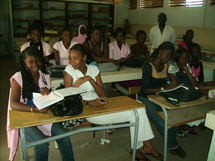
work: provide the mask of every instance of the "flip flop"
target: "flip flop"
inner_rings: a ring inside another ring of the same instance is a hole
[[[138,148],[136,151],[136,153],[135,160],[138,161],[152,161],[149,159],[145,156],[144,155]],[[134,151],[130,150],[130,154],[132,158],[132,152]]]
[[[160,161],[163,161],[163,157],[162,154],[158,153],[160,154],[157,156],[156,156],[151,153],[147,153],[149,152],[144,151],[144,149],[138,151],[142,151],[140,152],[144,155],[148,155],[151,156],[156,159]]]

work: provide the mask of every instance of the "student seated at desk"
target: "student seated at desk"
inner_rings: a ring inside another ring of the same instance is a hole
[[[55,58],[56,65],[68,65],[69,63],[69,59],[68,57],[69,53],[69,49],[75,44],[79,42],[72,41],[72,37],[70,29],[66,28],[64,28],[63,30],[62,28],[60,39],[61,37],[61,40],[57,42],[53,45],[53,50]]]
[[[149,55],[148,48],[144,43],[145,43],[146,37],[146,32],[143,30],[138,30],[135,37],[137,42],[137,43],[134,44],[130,46],[131,52],[132,55],[139,58],[143,60],[147,60]]]
[[[108,103],[105,99],[106,94],[105,93],[102,82],[99,70],[95,65],[88,65],[85,63],[87,52],[83,45],[79,44],[75,44],[70,50],[69,57],[69,61],[70,65],[65,68],[64,75],[64,79],[65,87],[72,87],[70,86],[78,87],[87,91],[81,95],[83,99],[84,104],[91,106],[93,108],[98,108],[103,106]],[[138,143],[137,147],[139,156],[137,154],[136,156],[138,160],[149,160],[144,157],[145,152],[158,159],[162,160],[162,155],[158,151],[154,149],[149,140],[154,137],[149,121],[145,112],[145,108],[141,108],[137,110],[140,117],[138,136]],[[94,124],[102,125],[127,122],[132,122],[136,119],[132,111],[126,111],[122,112],[93,117],[87,118],[88,121]],[[133,146],[134,132],[134,127],[130,127],[131,135],[131,147]],[[144,142],[144,147],[142,147]]]
[[[102,39],[102,32],[99,26],[92,28],[91,39],[91,40],[85,42],[84,44],[86,47],[89,53],[87,59],[93,59],[88,61],[87,63],[91,61],[95,61],[97,63],[113,62],[113,59],[109,59],[109,48],[108,44],[104,41]]]
[[[175,61],[177,66],[171,69],[176,69],[171,71],[170,72],[174,75],[173,80],[174,81],[179,84],[183,84],[195,87],[197,87],[203,91],[205,93],[207,93],[209,89],[214,89],[215,87],[215,83],[214,81],[208,82],[203,82],[204,76],[203,70],[203,66],[199,59],[200,58],[199,54],[201,53],[199,52],[195,52],[191,54],[191,60],[189,65],[189,55],[187,50],[185,49],[178,49],[175,53],[173,57]],[[196,135],[196,133],[194,130],[193,126],[197,126],[203,122],[205,120],[199,120],[186,124],[188,125],[184,125],[179,128],[179,136],[185,136],[184,134],[188,135],[191,134]],[[196,46],[195,43],[194,46]],[[192,51],[192,46],[191,49]]]
[[[173,57],[177,65],[171,73],[172,74],[174,75],[174,81],[177,83],[182,83],[190,85],[194,87],[197,87],[201,89],[202,90],[209,89],[213,89],[215,84],[215,82],[214,81],[208,82],[203,82],[204,78],[203,67],[202,62],[198,59],[200,58],[199,54],[200,54],[199,52],[195,53],[191,53],[192,57],[189,65],[189,55],[187,50],[183,49],[178,49],[175,53]]]
[[[49,63],[49,59],[48,57],[51,53],[51,48],[49,44],[41,40],[41,37],[43,32],[40,26],[36,24],[33,24],[30,29],[30,37],[31,37],[30,41],[26,43],[21,46],[20,52],[24,51],[26,48],[30,46],[35,47],[39,49],[40,53],[45,59],[45,63],[47,64]]]
[[[77,42],[81,44],[82,44],[86,41],[87,37],[87,33],[86,35],[87,31],[86,26],[82,24],[82,26],[81,24],[78,28],[78,35],[77,36],[73,38],[73,41]]]
[[[164,136],[164,121],[158,114],[159,111],[163,111],[159,105],[152,102],[146,97],[149,95],[154,94],[162,90],[166,90],[175,87],[176,83],[167,83],[167,80],[168,76],[171,80],[171,76],[168,73],[168,60],[169,62],[175,49],[173,44],[169,42],[164,42],[156,49],[155,49],[150,58],[148,62],[145,62],[143,66],[142,83],[142,87],[139,93],[138,99],[145,104],[146,108],[146,112],[150,120],[151,119],[152,120],[156,127],[159,133],[163,136]],[[172,154],[175,154],[183,158],[187,155],[186,154],[182,148],[179,145],[176,139],[177,133],[177,127],[171,127],[168,131],[168,148]]]
[[[109,58],[111,59],[118,60],[116,61],[121,62],[127,58],[130,54],[131,53],[129,45],[125,42],[125,34],[126,34],[124,30],[125,29],[119,28],[118,28],[114,31],[113,36],[115,39],[115,41],[111,42],[109,45]]]
[[[10,79],[11,87],[9,99],[8,110],[12,109],[20,111],[29,112],[33,113],[36,112],[40,113],[44,113],[44,114],[48,112],[48,108],[40,110],[36,108],[32,100],[32,96],[33,92],[39,92],[44,95],[49,94],[50,88],[50,77],[47,73],[45,69],[45,64],[42,63],[40,51],[34,47],[27,47],[19,56],[19,63],[18,61],[19,68],[19,72],[15,73]],[[29,127],[24,129],[27,141],[32,142],[40,140],[45,138],[49,136],[53,136],[65,133],[66,131],[60,123],[51,124]],[[19,136],[19,130],[10,128],[9,117],[8,119],[7,124],[8,147],[10,148],[10,153],[9,160],[13,161],[17,152]],[[58,140],[57,141],[62,157],[62,161],[74,161],[72,145],[69,136]],[[49,144],[45,143],[40,145],[35,146],[35,151],[34,155],[35,157],[35,161],[48,161],[48,156]]]
[[[178,45],[179,48],[183,48],[189,51],[191,48],[191,46],[193,43],[192,39],[193,41],[193,37],[194,35],[193,30],[189,29],[190,30],[187,30],[185,34],[183,36],[183,41],[180,41]]]

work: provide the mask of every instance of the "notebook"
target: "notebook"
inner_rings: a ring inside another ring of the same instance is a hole
[[[41,110],[42,109],[54,104],[64,99],[64,97],[68,96],[82,93],[86,92],[86,91],[79,88],[73,87],[67,87],[69,88],[65,88],[53,91],[48,95],[44,95],[44,96],[39,93],[33,93],[33,101],[36,107]]]

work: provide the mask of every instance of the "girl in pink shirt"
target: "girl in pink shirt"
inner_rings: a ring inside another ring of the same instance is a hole
[[[122,61],[129,56],[130,52],[129,44],[125,43],[125,31],[121,28],[117,28],[114,32],[114,34],[113,35],[116,40],[115,41],[110,43],[109,46],[109,58],[120,61]]]
[[[7,128],[7,132],[8,146],[10,149],[10,153],[9,160],[12,161],[14,160],[18,146],[19,132],[17,129],[11,129],[9,121],[9,111],[11,109],[20,111],[29,112],[48,113],[48,108],[40,110],[36,108],[32,100],[32,96],[33,92],[39,92],[44,95],[49,94],[50,88],[50,78],[45,69],[45,64],[42,63],[42,57],[39,50],[34,47],[27,47],[19,56],[19,61],[18,65],[20,71],[16,73],[12,76],[10,80],[11,86],[9,100],[8,109]],[[53,136],[65,133],[65,129],[58,123],[54,124],[50,124],[25,128],[25,133],[27,142],[32,142],[40,140],[52,135]],[[73,154],[72,146],[69,137],[65,137],[65,138],[57,140],[58,145],[63,159],[65,161],[74,161]],[[35,161],[48,161],[48,142],[40,145],[35,146]]]
[[[190,29],[186,31],[185,35],[183,35],[183,41],[179,42],[178,46],[180,47],[178,48],[183,48],[187,50],[188,52],[190,50],[191,46],[193,43],[193,41],[192,40],[194,35],[193,30]]]

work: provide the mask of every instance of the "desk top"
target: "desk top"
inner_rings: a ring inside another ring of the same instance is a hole
[[[103,72],[102,71],[101,76],[103,83],[107,83],[121,81],[127,80],[142,79],[142,69],[140,68],[133,68],[127,67],[123,67],[119,70],[121,71],[107,72]],[[64,79],[62,78],[52,78],[52,82],[57,81],[61,81]]]
[[[10,116],[10,127],[13,128],[20,128],[34,126],[52,123],[59,122],[76,119],[80,118],[84,118],[101,115],[131,110],[139,108],[144,107],[144,105],[131,98],[127,96],[117,96],[119,97],[114,97],[108,98],[109,103],[103,107],[97,108],[93,107],[85,106],[83,111],[81,114],[74,116],[57,117],[53,115],[50,110],[47,114],[37,113],[23,112],[14,110],[10,110],[9,114]]]
[[[168,103],[164,97],[159,95],[149,95],[148,97],[150,101],[151,101],[159,105],[168,109],[176,109],[188,107],[197,105],[206,104],[211,102],[215,102],[215,99],[209,98],[205,98],[207,97],[203,96],[197,100],[188,102],[183,102],[179,103],[179,106],[175,106],[170,103]]]

